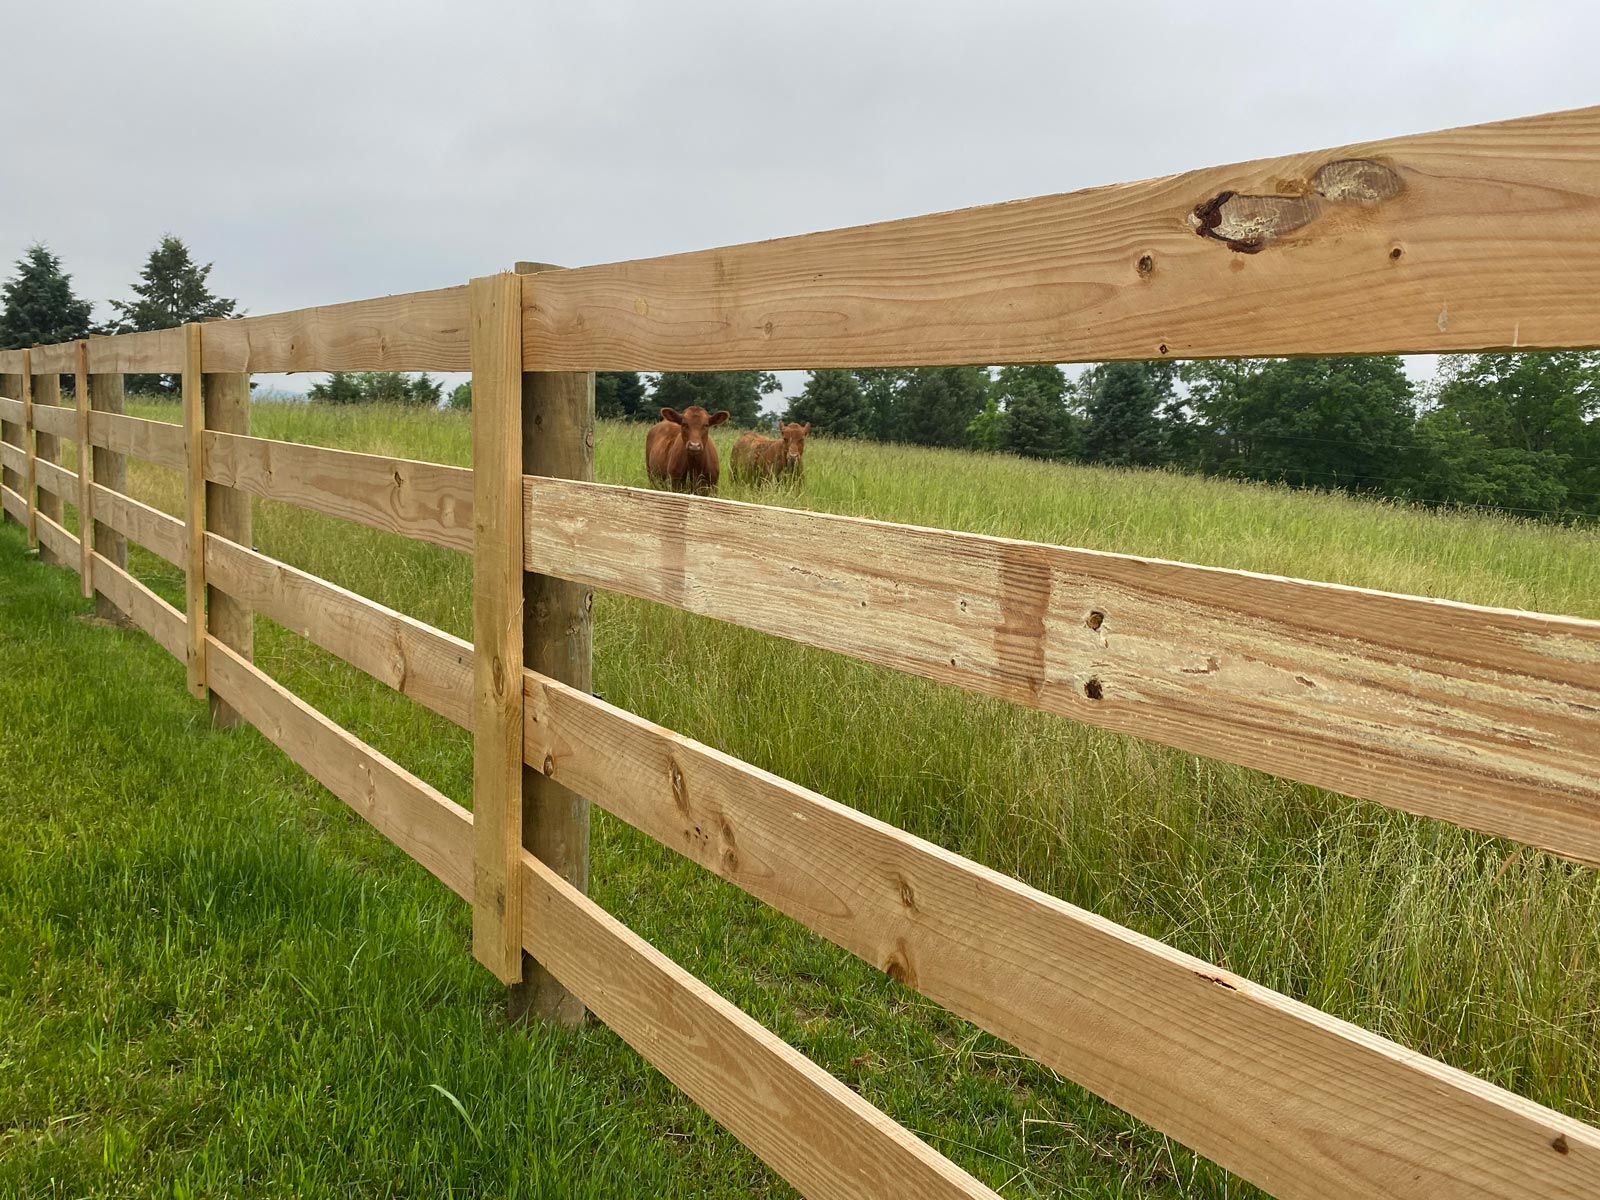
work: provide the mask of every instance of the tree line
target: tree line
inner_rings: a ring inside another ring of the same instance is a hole
[[[1600,517],[1600,355],[1590,351],[1444,355],[1434,380],[1417,389],[1395,355],[1103,363],[1072,379],[1054,365],[834,369],[813,371],[781,415],[829,436],[1000,452],[1055,461],[1170,469],[1565,519]],[[209,290],[210,264],[198,264],[180,239],[165,235],[130,286],[133,299],[110,301],[111,320],[96,325],[90,302],[75,296],[58,257],[42,244],[30,246],[0,291],[0,350],[61,342],[100,333],[143,331],[239,315],[237,302]],[[727,409],[735,426],[758,427],[774,420],[762,407],[781,387],[771,372],[597,373],[596,412],[601,418],[654,421],[661,406]],[[429,376],[387,372],[339,372],[312,386],[310,399],[320,403],[386,403],[471,408],[470,383],[449,392]],[[138,376],[128,380],[133,392],[172,391],[172,377]]]

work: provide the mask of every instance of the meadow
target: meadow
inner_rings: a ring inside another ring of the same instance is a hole
[[[18,529],[0,532],[0,1196],[260,1196],[265,1195],[788,1196],[791,1190],[599,1025],[576,1032],[505,1025],[499,985],[471,960],[469,910],[247,728],[216,732],[182,688],[182,667],[142,635],[93,623],[74,576],[27,561]],[[1044,889],[1578,1118],[1600,1122],[1600,874],[1534,851],[630,599],[600,594],[595,607],[595,688],[609,700]],[[596,813],[592,876],[596,899],[678,961],[1007,1197],[1240,1197],[1254,1190],[605,815]],[[1600,533],[1191,477],[812,439],[803,488],[722,488],[726,496],[1558,613],[1600,618]],[[255,541],[262,551],[470,638],[468,557],[270,502],[257,502]],[[256,661],[310,702],[457,800],[470,801],[470,737],[277,626],[257,620]],[[255,434],[443,462],[471,461],[467,414],[260,403],[251,414]],[[596,474],[605,482],[644,484],[643,427],[601,423]],[[132,493],[177,513],[182,481],[162,468],[130,464]],[[135,550],[135,572],[181,605],[181,575]],[[135,415],[175,421],[175,406],[139,402]]]

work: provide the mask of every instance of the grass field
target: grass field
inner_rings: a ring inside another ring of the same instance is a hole
[[[182,667],[142,635],[87,621],[74,576],[27,561],[18,529],[0,531],[0,1164],[0,1196],[786,1196],[790,1190],[602,1027],[575,1033],[504,1026],[498,985],[471,961],[469,911],[249,729],[215,732],[182,687]],[[596,599],[595,686],[606,698],[1114,919],[1584,1120],[1600,1121],[1600,875],[1509,844],[955,691],[620,596]],[[602,814],[596,817],[593,892],[605,907],[951,1157],[1008,1196],[1251,1196],[1253,1190]],[[1600,534],[1205,480],[814,440],[804,490],[763,497],[799,506],[1600,618]],[[467,557],[265,502],[255,520],[260,549],[466,637],[471,635]],[[256,659],[279,680],[454,798],[470,800],[468,735],[262,620]],[[258,404],[255,433],[446,462],[468,461],[465,415]],[[602,425],[596,464],[604,481],[643,483],[642,429]],[[177,512],[181,481],[157,467],[133,466],[134,494]],[[137,573],[181,604],[181,576],[137,553]],[[143,406],[138,414],[175,420],[173,407]]]

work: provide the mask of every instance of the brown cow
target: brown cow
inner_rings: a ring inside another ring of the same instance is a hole
[[[675,490],[691,491],[701,494],[715,494],[719,476],[719,463],[715,446],[709,435],[709,428],[727,421],[730,414],[725,409],[711,414],[699,405],[691,405],[680,412],[667,406],[660,409],[662,420],[650,429],[646,443],[646,469],[653,484],[665,483]]]
[[[731,462],[734,477],[739,480],[766,481],[791,477],[798,483],[803,477],[803,451],[810,423],[780,424],[781,438],[769,438],[754,432],[744,433],[733,446]]]

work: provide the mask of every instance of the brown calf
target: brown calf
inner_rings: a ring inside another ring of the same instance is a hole
[[[780,424],[781,438],[774,439],[752,432],[742,435],[733,446],[731,463],[735,479],[761,481],[792,477],[798,482],[803,476],[803,454],[806,435],[811,427],[807,424]]]
[[[727,421],[730,414],[725,409],[711,415],[700,405],[691,405],[680,412],[667,406],[659,410],[663,419],[649,430],[646,442],[646,469],[653,484],[666,484],[674,489],[706,494],[715,494],[719,476],[719,463],[715,446],[709,435],[709,428]]]

